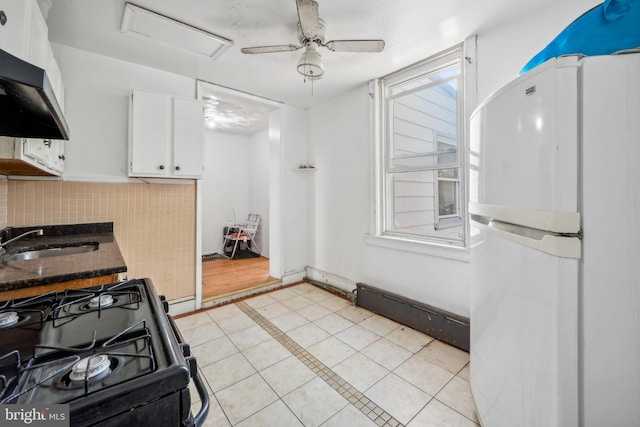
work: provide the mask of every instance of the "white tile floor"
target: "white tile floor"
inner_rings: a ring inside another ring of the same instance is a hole
[[[341,426],[477,426],[477,420],[469,387],[469,354],[404,326],[350,304],[345,300],[309,284],[300,284],[178,319],[177,323],[186,341],[190,343],[210,394],[211,407],[205,426]],[[200,407],[198,394],[192,391],[194,414]]]

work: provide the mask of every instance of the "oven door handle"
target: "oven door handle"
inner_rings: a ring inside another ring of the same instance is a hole
[[[205,386],[200,376],[199,370],[197,370],[193,378],[193,381],[201,401],[202,406],[198,412],[194,417],[194,423],[195,427],[200,427],[203,425],[209,411],[209,405],[210,403],[208,394]]]
[[[200,409],[194,417],[194,427],[201,427],[204,423],[209,411],[210,400],[205,386],[200,376],[195,357],[191,356],[189,346],[184,340],[172,316],[167,314],[167,318],[183,352],[183,354],[189,367],[190,375],[194,383],[202,404]]]

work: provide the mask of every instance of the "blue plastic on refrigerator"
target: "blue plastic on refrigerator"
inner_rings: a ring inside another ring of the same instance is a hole
[[[605,2],[587,11],[568,26],[549,44],[529,61],[520,72],[521,75],[550,59],[564,55],[581,54],[586,56],[607,55],[623,50],[634,49],[640,47],[640,0],[606,0]]]

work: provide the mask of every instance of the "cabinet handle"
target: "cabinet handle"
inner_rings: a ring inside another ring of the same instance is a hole
[[[159,168],[160,170],[164,170],[165,166],[164,168],[164,165],[160,165]]]
[[[51,148],[52,142],[51,140],[47,139],[46,138],[43,142],[43,143],[46,147]]]
[[[5,25],[7,21],[7,17],[4,11],[0,11],[0,25],[4,26]]]
[[[180,170],[180,166],[176,166],[175,168],[178,172]]]
[[[65,156],[63,155],[59,155],[58,158],[63,161],[66,160]]]

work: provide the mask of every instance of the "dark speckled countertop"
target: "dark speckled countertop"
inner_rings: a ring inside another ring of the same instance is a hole
[[[25,232],[42,228],[43,236],[30,235],[11,243],[5,247],[6,253],[0,256],[0,292],[67,281],[110,275],[128,271],[113,232],[113,222],[103,223],[21,227],[12,227],[2,230],[0,234],[4,242]],[[40,249],[55,247],[79,245],[86,243],[98,243],[98,249],[87,253],[48,257],[28,260],[2,262],[2,258],[15,253],[27,250]]]

